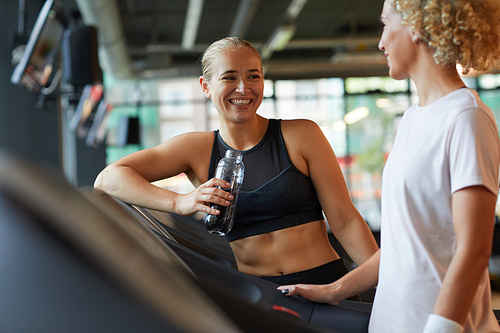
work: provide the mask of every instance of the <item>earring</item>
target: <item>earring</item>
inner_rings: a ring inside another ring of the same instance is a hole
[[[414,35],[412,38],[412,41],[416,43],[418,40],[418,35]]]

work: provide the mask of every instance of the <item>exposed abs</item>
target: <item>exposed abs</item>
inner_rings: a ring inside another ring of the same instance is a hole
[[[231,247],[233,251],[240,271],[251,275],[262,276],[272,276],[292,273],[316,267],[339,258],[337,254],[331,246],[327,236],[325,222],[321,220],[293,227],[272,232],[248,237],[236,240],[230,243]]]

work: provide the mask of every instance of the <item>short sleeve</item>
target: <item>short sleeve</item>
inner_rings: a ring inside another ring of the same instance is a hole
[[[482,185],[497,196],[499,188],[500,147],[498,131],[496,124],[492,115],[481,109],[471,109],[459,113],[453,121],[450,129],[449,146],[450,180],[452,193],[469,186]]]

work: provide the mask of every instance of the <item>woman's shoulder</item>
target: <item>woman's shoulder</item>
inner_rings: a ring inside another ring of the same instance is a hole
[[[484,118],[489,120],[495,122],[493,114],[489,106],[484,103],[481,99],[476,91],[471,89],[460,89],[450,98],[449,107],[449,111],[448,118],[450,123],[455,123],[459,118],[479,119]]]
[[[299,131],[309,131],[317,129],[319,129],[319,126],[314,121],[307,119],[291,119],[287,120],[281,120],[281,125],[282,129],[286,130]]]
[[[302,118],[298,118],[296,119],[285,119],[281,120],[282,125],[291,126],[310,125],[318,125],[313,121],[308,119]]]
[[[300,169],[300,163],[301,159],[309,160],[317,151],[320,154],[326,153],[326,149],[331,149],[329,144],[323,132],[318,124],[313,121],[305,119],[295,119],[293,120],[284,120],[282,123],[282,132],[284,140],[293,163]],[[308,174],[308,173],[301,170],[304,174]]]
[[[299,140],[306,139],[312,139],[316,135],[321,133],[321,130],[318,124],[311,120],[305,119],[294,119],[290,120],[281,120],[281,129],[284,137],[291,137]]]

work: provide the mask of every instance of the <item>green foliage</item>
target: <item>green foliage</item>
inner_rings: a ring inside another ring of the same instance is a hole
[[[380,173],[381,175],[385,162],[384,158],[383,143],[383,137],[378,137],[361,152],[357,157],[357,162],[360,168],[370,173]]]

